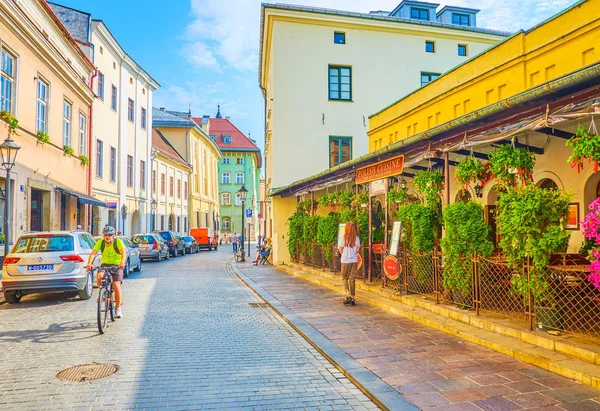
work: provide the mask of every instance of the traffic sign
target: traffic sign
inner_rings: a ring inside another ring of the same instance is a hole
[[[247,209],[246,212],[246,217],[252,217],[252,209]]]
[[[260,213],[257,215],[258,219],[262,219],[263,217],[262,218],[262,213]]]

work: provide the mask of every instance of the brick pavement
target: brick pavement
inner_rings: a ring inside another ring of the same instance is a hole
[[[600,391],[509,357],[400,317],[360,302],[357,306],[343,306],[340,294],[278,271],[271,267],[254,267],[247,264],[239,264],[245,275],[332,341],[414,404],[424,410],[447,411],[508,411],[524,409],[540,411],[566,410],[573,411],[600,410]]]
[[[113,324],[103,336],[98,334],[95,320],[95,298],[85,301],[60,295],[26,296],[20,305],[0,304],[0,409],[21,410],[66,409],[278,409],[377,409],[375,405],[332,365],[270,309],[248,305],[260,301],[236,278],[225,271],[225,263],[231,253],[220,251],[202,253],[159,263],[144,263],[142,273],[134,273],[125,282],[124,318]],[[119,364],[121,370],[109,378],[83,383],[69,383],[56,380],[54,375],[61,369],[94,361]]]

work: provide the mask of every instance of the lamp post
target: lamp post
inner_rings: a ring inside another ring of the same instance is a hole
[[[238,193],[242,203],[242,224],[241,228],[242,236],[242,240],[246,239],[245,230],[245,202],[247,194],[247,190],[243,184],[239,191],[238,189],[237,195]],[[244,246],[243,241],[240,245],[241,251],[241,260],[239,261],[245,261],[245,257]]]
[[[128,210],[126,205],[122,205],[121,209],[122,225],[122,235],[125,236],[125,222],[127,215],[127,210]]]
[[[0,153],[2,160],[2,166],[6,169],[5,210],[5,220],[4,229],[5,237],[4,258],[8,254],[10,239],[10,202],[11,196],[10,181],[10,173],[12,168],[15,164],[16,157],[18,152],[21,147],[19,146],[13,141],[9,132],[8,136],[2,144],[0,144]]]
[[[151,224],[151,231],[155,231],[156,219],[157,203],[156,199],[153,198],[151,202],[151,219],[152,217]]]

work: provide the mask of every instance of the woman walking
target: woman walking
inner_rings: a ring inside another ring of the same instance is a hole
[[[357,235],[356,228],[352,221],[345,224],[343,243],[338,245],[338,250],[341,255],[341,270],[344,287],[347,296],[343,302],[345,304],[350,304],[355,305],[355,286],[358,264],[358,255],[360,247],[360,241]]]

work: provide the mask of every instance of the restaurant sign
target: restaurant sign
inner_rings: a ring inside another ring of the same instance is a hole
[[[376,180],[400,174],[403,172],[404,164],[404,154],[369,166],[358,169],[356,175],[356,183],[359,184]]]

